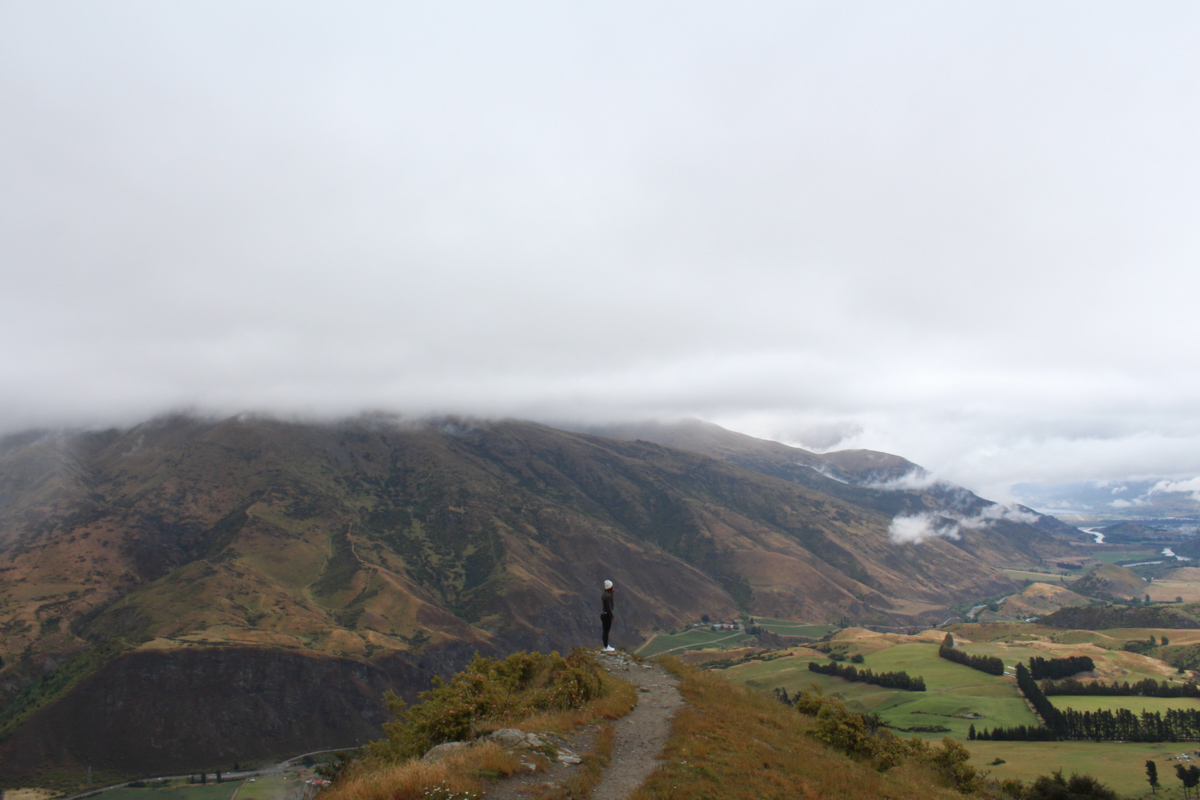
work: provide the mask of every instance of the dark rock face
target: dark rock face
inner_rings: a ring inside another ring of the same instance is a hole
[[[384,668],[352,660],[260,648],[198,647],[136,652],[118,658],[82,682],[59,702],[35,714],[14,736],[0,746],[0,775],[9,780],[49,764],[87,766],[129,774],[167,774],[198,769],[230,769],[235,762],[253,763],[330,747],[352,747],[380,736],[380,725],[386,718],[381,696],[390,688],[410,700],[427,685],[431,674],[393,657]]]

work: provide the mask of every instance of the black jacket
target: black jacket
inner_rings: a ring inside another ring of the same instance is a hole
[[[602,592],[602,614],[613,615],[613,593],[606,590]]]

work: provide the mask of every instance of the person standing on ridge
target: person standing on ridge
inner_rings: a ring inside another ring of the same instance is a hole
[[[612,580],[605,580],[602,595],[602,611],[600,615],[602,623],[602,629],[603,651],[610,652],[616,650],[609,645],[609,635],[614,615],[613,611],[614,605],[614,586]]]

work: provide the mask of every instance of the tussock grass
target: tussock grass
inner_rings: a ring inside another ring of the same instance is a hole
[[[634,796],[633,800],[707,800],[817,799],[887,797],[897,800],[960,800],[964,796],[948,786],[930,767],[905,762],[884,772],[826,746],[807,735],[817,726],[815,720],[762,694],[732,684],[715,675],[688,669],[675,660],[667,665],[682,677],[681,689],[687,704],[678,712],[664,755],[664,764]]]
[[[481,795],[489,778],[506,777],[521,769],[520,758],[493,742],[487,742],[452,754],[441,760],[432,763],[414,759],[391,765],[365,763],[351,768],[350,772],[321,794],[322,800],[414,800],[427,797],[431,789],[441,789],[441,794],[466,798]]]
[[[384,726],[389,738],[367,745],[363,756],[350,762],[331,787],[321,794],[322,800],[402,800],[433,797],[470,799],[481,795],[489,782],[509,776],[534,764],[539,771],[549,763],[544,756],[528,751],[513,753],[494,742],[478,742],[431,763],[421,759],[426,747],[404,748],[400,745],[411,738],[407,729],[415,717],[428,732],[439,733],[428,721],[450,720],[462,739],[477,738],[504,727],[539,733],[566,733],[583,725],[624,716],[637,704],[636,688],[601,669],[588,654],[575,652],[565,662],[561,657],[519,653],[500,663],[478,658],[466,672],[424,694],[425,703],[408,711],[393,699],[397,720]],[[598,781],[612,749],[612,727],[606,724],[561,797],[581,796]],[[558,673],[569,678],[582,668],[598,682],[591,699],[581,702],[582,694],[572,693],[566,706],[534,702],[558,685],[545,682]],[[428,744],[449,740],[445,737],[431,741],[427,735],[420,737]],[[556,793],[545,800],[559,800]],[[577,665],[573,673],[568,662]]]
[[[602,676],[606,686],[606,694],[585,704],[582,708],[554,711],[535,712],[521,718],[481,725],[479,730],[487,732],[504,727],[511,727],[530,732],[564,733],[599,719],[618,719],[629,713],[637,703],[637,691],[633,685],[606,674]]]

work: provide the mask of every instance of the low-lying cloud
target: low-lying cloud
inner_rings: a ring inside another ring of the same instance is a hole
[[[982,495],[1009,504],[1011,484],[1151,476],[1180,482],[1200,473],[1200,379],[1193,298],[1200,296],[1200,149],[1194,145],[1200,4],[1053,4],[1032,13],[1018,4],[699,4],[682,16],[672,4],[481,4],[466,15],[455,4],[104,3],[16,0],[0,7],[0,433],[33,426],[131,424],[166,411],[341,416],[377,409],[412,415],[451,413],[586,422],[698,417],[748,434],[821,448],[868,448],[898,454]],[[909,524],[913,541],[945,526]],[[895,488],[923,488],[917,475]]]
[[[996,522],[1002,520],[1031,524],[1037,521],[1038,515],[1017,509],[1013,509],[997,504],[987,506],[975,515],[962,515],[950,511],[932,512],[922,512],[910,515],[896,515],[889,525],[888,534],[892,542],[899,544],[919,544],[934,538],[957,540],[961,538],[961,530],[984,530]]]
[[[1200,502],[1200,477],[1187,480],[1175,481],[1165,480],[1159,482],[1149,490],[1149,495],[1178,493],[1190,495],[1193,500]]]

